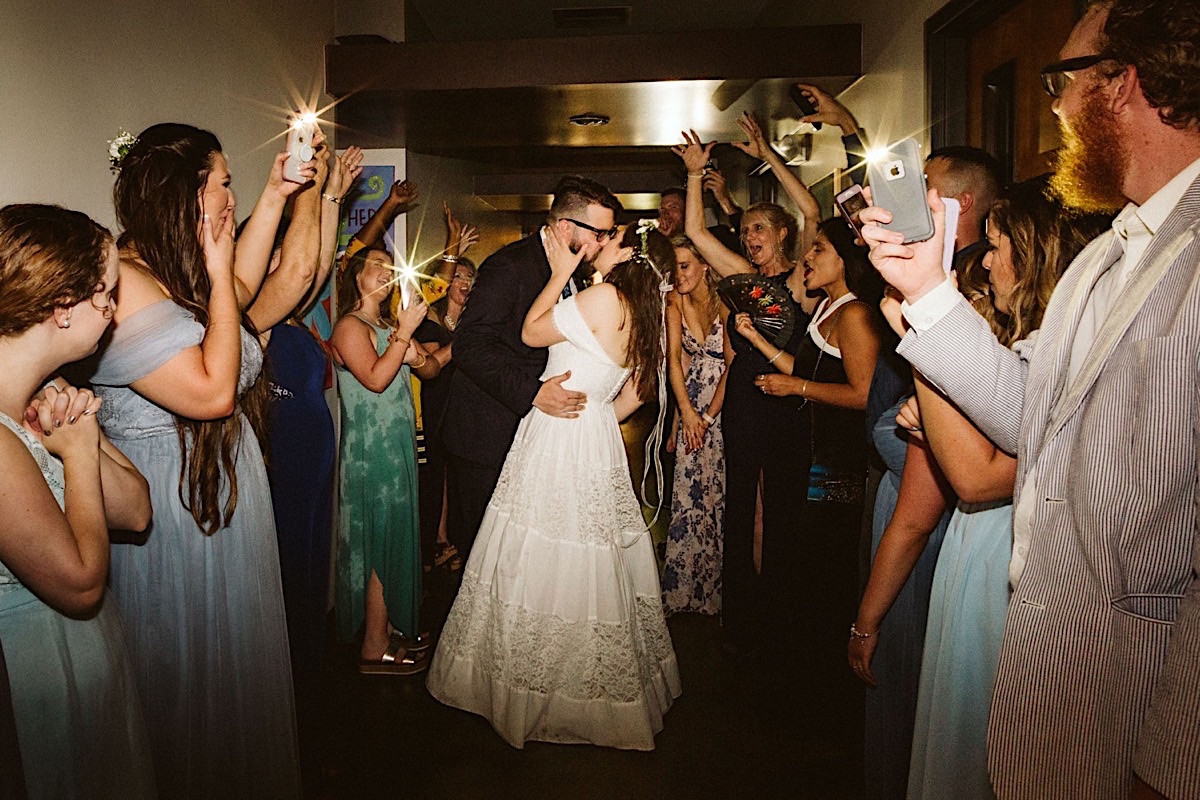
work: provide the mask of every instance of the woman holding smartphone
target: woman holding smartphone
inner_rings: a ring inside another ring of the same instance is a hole
[[[412,675],[426,670],[428,663],[424,656],[429,643],[419,638],[422,583],[415,416],[410,373],[425,381],[437,377],[441,366],[412,335],[429,310],[419,293],[391,320],[389,299],[397,284],[391,254],[377,248],[363,248],[350,257],[338,284],[339,316],[330,343],[340,376],[342,425],[335,605],[339,638],[347,642],[363,627],[359,671],[365,674]]]

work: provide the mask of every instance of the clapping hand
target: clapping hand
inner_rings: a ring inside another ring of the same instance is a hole
[[[700,138],[695,130],[681,132],[686,144],[673,146],[672,151],[684,161],[687,171],[691,174],[699,174],[703,172],[710,159],[711,152],[716,143],[711,141],[706,145],[702,143]]]
[[[348,148],[340,155],[334,155],[325,189],[328,194],[341,200],[347,195],[362,171],[363,154],[360,148],[352,146]]]
[[[746,143],[736,142],[730,143],[735,147],[748,155],[761,160],[766,160],[770,152],[770,148],[756,119],[750,112],[743,112],[736,121],[748,138]]]
[[[397,315],[397,323],[394,333],[398,339],[410,339],[413,333],[427,315],[428,307],[420,291],[414,290],[412,298],[406,308],[400,309]]]
[[[45,388],[40,396],[35,396],[26,409],[25,424],[26,429],[38,436],[43,444],[50,453],[64,460],[75,454],[95,450],[99,445],[100,430],[95,415],[102,403],[101,399],[95,397],[91,390],[82,389],[66,384],[62,387],[52,384]]]
[[[464,255],[471,246],[478,242],[479,237],[478,230],[475,226],[465,224],[454,215],[448,204],[444,202],[443,207],[447,228],[446,252],[451,255],[458,256]]]
[[[405,180],[395,182],[391,188],[388,200],[394,205],[403,208],[410,207],[417,200],[419,192],[417,186],[410,181]]]

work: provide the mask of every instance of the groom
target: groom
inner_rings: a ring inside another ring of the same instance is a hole
[[[574,419],[587,401],[585,395],[562,387],[570,372],[540,380],[548,358],[546,349],[528,347],[520,340],[523,318],[551,275],[542,229],[497,251],[483,262],[455,336],[452,355],[458,367],[452,379],[443,430],[448,457],[448,536],[464,558],[468,555],[521,419],[534,407],[549,415]],[[584,252],[581,267],[589,267],[603,244],[616,234],[614,214],[622,208],[609,189],[585,177],[562,177],[556,187],[546,225],[571,237],[571,252]],[[564,291],[564,297],[584,287],[573,278]]]

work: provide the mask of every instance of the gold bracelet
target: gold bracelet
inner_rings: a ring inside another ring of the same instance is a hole
[[[428,360],[428,356],[422,352],[422,359],[420,363],[411,366],[415,369],[419,369],[423,368],[426,364]]]
[[[340,206],[343,202],[341,198],[339,198],[332,194],[325,192],[327,193],[322,193],[322,198]]]
[[[688,172],[687,175],[688,178],[704,178],[708,170],[704,170],[700,172]]]
[[[807,399],[807,388],[809,383],[809,379],[805,379],[803,384],[801,390],[800,396]]]
[[[405,338],[399,337],[392,338],[394,337],[389,336],[389,341],[393,344],[403,341],[405,344],[406,349],[410,340]]]

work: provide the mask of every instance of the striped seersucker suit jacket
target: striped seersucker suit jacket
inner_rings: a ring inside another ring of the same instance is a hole
[[[1197,533],[1200,471],[1200,179],[1194,181],[1153,239],[1118,298],[1074,380],[1067,382],[1071,343],[1095,279],[1124,256],[1113,231],[1100,236],[1077,257],[1055,290],[1038,334],[1011,351],[999,345],[965,300],[928,332],[908,334],[897,350],[958,404],[1000,448],[1018,453],[1017,493],[1037,466],[1026,567],[1010,601],[989,726],[989,772],[999,798],[1036,800],[1127,798],[1134,772],[1171,798],[1200,798],[1200,538]]]

